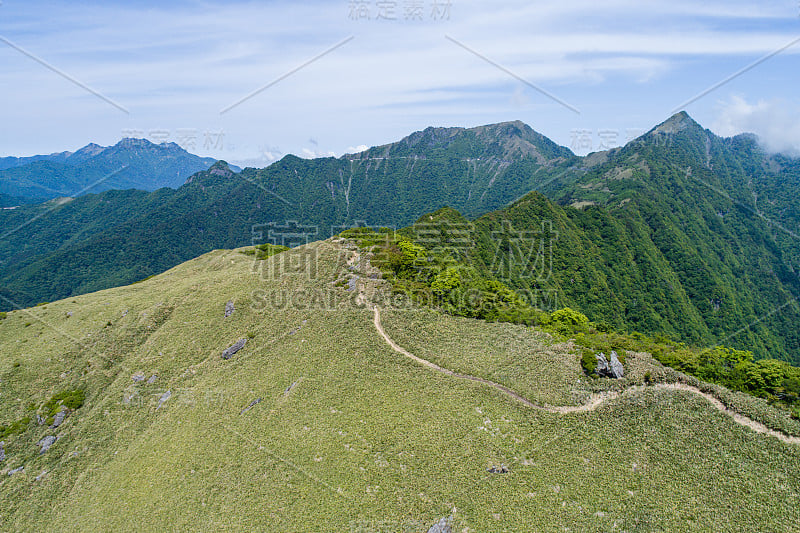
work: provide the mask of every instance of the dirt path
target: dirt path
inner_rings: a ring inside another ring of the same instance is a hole
[[[593,411],[606,402],[617,398],[623,395],[638,393],[646,389],[663,389],[689,392],[701,396],[711,403],[713,407],[729,416],[736,422],[751,429],[756,432],[770,435],[790,444],[800,444],[800,437],[787,436],[741,414],[730,410],[719,400],[713,396],[689,385],[677,383],[673,384],[660,384],[649,386],[633,386],[621,392],[605,392],[592,395],[587,403],[579,406],[559,406],[539,405],[520,395],[507,387],[483,378],[459,373],[439,366],[434,363],[414,355],[395,343],[384,330],[381,321],[379,308],[374,306],[374,324],[376,329],[390,347],[397,352],[431,369],[453,377],[481,383],[492,387],[502,392],[530,408],[548,412],[562,414]]]

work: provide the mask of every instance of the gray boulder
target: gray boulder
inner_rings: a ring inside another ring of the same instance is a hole
[[[452,528],[450,524],[450,518],[442,518],[435,524],[428,529],[427,533],[452,533]]]
[[[158,376],[155,374],[154,374],[147,380],[147,384],[152,384],[156,381]]]
[[[226,318],[232,315],[235,310],[235,308],[233,300],[231,300],[226,303],[225,310],[225,315],[224,313],[225,318]]]
[[[262,398],[259,398],[252,400],[249,405],[240,411],[240,415],[243,414],[251,409],[256,405],[262,401]]]
[[[223,359],[229,359],[236,353],[244,347],[246,343],[246,339],[239,339],[235,344],[223,351],[222,356]]]
[[[160,397],[157,408],[156,410],[160,409],[163,404],[168,400],[170,399],[172,395],[171,390],[168,390]]]
[[[2,441],[0,441],[0,462],[3,462],[5,459],[6,458],[4,450],[4,442]]]
[[[45,453],[57,440],[57,436],[46,436],[40,440],[37,444],[41,447],[39,454],[41,455]]]
[[[598,353],[600,354],[596,354],[596,359],[597,363],[595,371],[598,375],[603,376],[607,376],[609,369],[608,361],[603,353]]]
[[[50,428],[56,428],[60,426],[63,422],[68,413],[68,409],[62,405],[62,409],[54,416],[54,421]]]
[[[24,471],[24,466],[20,466],[20,467],[10,470],[8,473],[9,476],[13,475],[20,472]]]
[[[624,377],[624,368],[621,362],[619,361],[617,353],[615,351],[611,351],[611,358],[609,364],[609,369],[612,376],[613,377],[618,379]]]
[[[606,359],[605,355],[602,353],[596,355],[597,363],[596,372],[599,376],[617,379],[624,377],[624,368],[622,364],[619,360],[616,352],[612,350],[611,354],[610,361]]]

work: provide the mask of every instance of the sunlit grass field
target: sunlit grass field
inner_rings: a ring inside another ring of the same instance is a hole
[[[31,419],[20,432],[3,437],[6,460],[0,464],[0,529],[6,531],[202,530],[207,531],[424,531],[441,518],[451,516],[455,531],[800,531],[800,448],[742,427],[693,394],[653,389],[613,400],[590,413],[554,414],[530,409],[490,387],[433,372],[393,351],[375,331],[372,312],[358,303],[342,277],[363,274],[338,242],[324,241],[259,261],[238,251],[215,251],[143,282],[11,313],[0,325],[0,425]],[[542,404],[577,405],[594,391],[611,388],[609,381],[586,378],[574,349],[530,328],[450,317],[428,310],[384,309],[383,322],[387,333],[401,346],[444,367],[497,381]],[[60,391],[85,390],[85,401],[55,430],[35,422],[47,402]],[[247,345],[227,361],[221,352],[241,338]],[[39,456],[39,440],[50,434],[60,439]],[[232,299],[237,310],[224,319],[225,304]],[[506,465],[508,473],[492,474],[488,467]]]

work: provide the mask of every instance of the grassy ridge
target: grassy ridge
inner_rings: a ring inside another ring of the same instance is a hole
[[[216,251],[138,284],[10,313],[0,324],[0,421],[18,420],[31,402],[41,406],[61,390],[86,390],[85,402],[56,431],[32,424],[5,442],[7,460],[0,465],[0,530],[143,530],[420,531],[453,512],[458,531],[503,531],[608,530],[615,527],[628,530],[793,530],[800,519],[800,449],[739,426],[692,395],[653,390],[617,399],[594,412],[564,416],[533,411],[486,387],[430,372],[394,352],[373,329],[371,312],[355,304],[355,292],[334,283],[345,276],[369,274],[357,264],[348,269],[349,251],[330,241],[281,253],[261,261],[235,251]],[[385,326],[408,350],[437,352],[441,361],[503,379],[503,371],[548,402],[568,404],[583,384],[577,354],[528,328],[411,311],[386,311]],[[240,338],[250,338],[243,349],[226,362],[220,352]],[[61,437],[43,456],[35,444],[46,433]],[[500,463],[509,466],[509,474],[489,474],[486,468]],[[231,318],[222,318],[229,299],[237,306]],[[281,304],[281,295],[296,295],[290,306]],[[23,464],[26,470],[9,477],[5,472]],[[157,380],[133,382],[132,376],[140,374]],[[167,389],[172,395],[158,407]]]

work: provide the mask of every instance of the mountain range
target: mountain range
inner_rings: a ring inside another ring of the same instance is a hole
[[[154,144],[144,139],[125,138],[114,146],[104,147],[92,143],[74,152],[65,152],[27,157],[0,157],[0,208],[36,203],[60,197],[71,197],[113,189],[138,189],[152,191],[164,187],[178,188],[194,173],[207,169],[216,161],[211,158],[202,158],[189,153],[174,143]]]
[[[800,161],[766,153],[750,135],[721,139],[681,112],[625,146],[579,158],[519,121],[472,128],[428,128],[395,143],[336,158],[302,159],[290,155],[264,169],[231,170],[223,161],[190,177],[179,189],[112,191],[0,212],[0,273],[2,304],[8,309],[134,282],[209,251],[266,241],[293,246],[331,236],[352,225],[404,227],[445,205],[458,211],[475,235],[470,259],[521,292],[556,295],[552,303],[577,307],[593,320],[630,331],[657,332],[704,346],[722,341],[757,353],[800,363],[800,340],[794,327],[798,320],[798,200],[800,196]],[[556,234],[548,277],[536,278],[519,271],[496,272],[496,264],[513,264],[496,239],[541,230],[543,222],[551,223]]]

